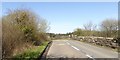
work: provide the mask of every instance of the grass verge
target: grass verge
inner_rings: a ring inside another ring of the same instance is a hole
[[[44,42],[43,44],[39,46],[35,46],[34,48],[26,50],[26,51],[22,53],[15,56],[14,55],[14,60],[34,60],[38,58],[45,48],[47,46],[48,42]]]

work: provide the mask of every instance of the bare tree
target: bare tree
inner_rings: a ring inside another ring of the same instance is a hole
[[[86,32],[88,36],[94,35],[93,34],[93,32],[91,31],[96,30],[96,26],[98,25],[93,24],[91,21],[89,22],[88,23],[83,25],[85,30],[88,32]]]
[[[50,28],[49,25],[45,19],[42,19],[37,22],[39,22],[38,25],[38,31],[40,32],[44,32],[44,33],[49,31]]]
[[[103,21],[102,21],[101,25],[99,26],[101,26],[101,30],[105,32],[106,37],[113,37],[114,35],[114,38],[117,34],[116,35],[118,28],[118,21],[114,19],[107,19]]]
[[[90,22],[86,24],[84,24],[84,28],[87,30],[91,31],[92,29],[93,24],[90,20]]]

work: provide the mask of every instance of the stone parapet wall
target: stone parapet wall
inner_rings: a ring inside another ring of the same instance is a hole
[[[97,37],[89,37],[91,36],[84,37],[81,36],[77,37],[71,38],[79,41],[81,41],[93,44],[103,46],[114,48],[117,48],[118,46],[118,41],[120,41],[116,38],[111,38]]]

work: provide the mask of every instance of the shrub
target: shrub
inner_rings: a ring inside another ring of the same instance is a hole
[[[25,9],[17,9],[15,10],[11,10],[7,15],[2,17],[2,21],[3,25],[2,24],[3,30],[3,45],[2,43],[3,49],[3,58],[5,57],[9,57],[13,56],[13,55],[17,48],[17,50],[20,50],[21,48],[21,51],[25,49],[24,47],[29,47],[29,45],[33,45],[35,42],[39,42],[40,45],[42,42],[42,40],[47,40],[46,33],[47,28],[47,24],[45,20],[43,19],[38,18],[38,16],[33,12],[29,10]],[[40,24],[40,28],[39,26]]]

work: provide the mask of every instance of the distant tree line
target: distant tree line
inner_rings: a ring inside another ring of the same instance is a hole
[[[62,36],[67,36],[71,37],[72,35],[77,36],[90,36],[103,37],[110,37],[114,38],[118,37],[118,30],[119,32],[118,27],[118,20],[114,19],[106,19],[104,20],[98,25],[92,23],[92,21],[89,22],[83,25],[84,28],[76,28],[73,32],[69,32],[64,34],[60,34],[50,33],[47,34],[51,37],[54,38],[57,36],[61,37]]]
[[[99,26],[98,26],[92,23],[92,22],[87,23],[85,25],[83,25],[84,26],[84,29],[81,29],[81,28],[76,28],[74,31],[74,32],[71,33],[78,36],[117,37],[118,36],[118,20],[115,20],[115,19],[107,19],[102,21]],[[98,27],[98,28],[97,28]]]

